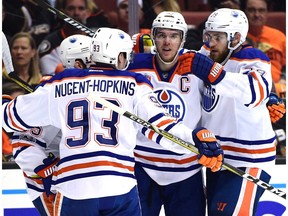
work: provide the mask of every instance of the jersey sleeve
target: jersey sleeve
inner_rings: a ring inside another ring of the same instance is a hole
[[[16,162],[19,166],[25,173],[26,175],[30,177],[37,174],[34,171],[35,168],[40,165],[43,164],[43,160],[52,152],[55,157],[59,157],[59,145],[61,138],[61,131],[57,128],[50,126],[45,127],[40,127],[34,128],[24,132],[15,132],[12,137],[11,143],[13,147],[13,156]],[[30,159],[33,158],[33,160]]]
[[[228,67],[227,72],[223,80],[215,86],[217,92],[221,95],[235,98],[245,105],[246,107],[251,108],[255,107],[262,103],[262,102],[266,100],[270,93],[272,86],[271,65],[269,62],[261,61],[258,59],[253,61],[247,62],[243,62],[238,66],[239,73],[230,72]]]
[[[50,125],[50,112],[53,110],[49,110],[49,106],[48,106],[50,102],[46,92],[48,89],[41,87],[34,92],[26,95],[20,95],[10,102],[6,103],[2,106],[3,112],[2,126],[7,132],[20,131],[24,131],[35,127],[42,126]]]

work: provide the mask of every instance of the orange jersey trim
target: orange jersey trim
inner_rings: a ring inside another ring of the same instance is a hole
[[[101,166],[111,166],[119,168],[126,169],[132,172],[134,172],[134,167],[130,166],[127,166],[120,163],[115,162],[103,161],[99,161],[95,162],[91,162],[80,164],[68,166],[57,171],[55,171],[55,175],[58,175],[63,173],[66,172],[74,170],[87,168]]]
[[[195,161],[196,161],[198,156],[197,155],[187,158],[179,160],[174,159],[162,158],[146,156],[141,155],[137,153],[134,153],[134,154],[136,157],[151,161],[156,162],[169,163],[180,164],[184,164],[189,163]]]

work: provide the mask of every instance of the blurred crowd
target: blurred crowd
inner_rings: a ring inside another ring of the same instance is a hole
[[[59,54],[59,46],[62,40],[73,34],[85,34],[85,33],[59,18],[49,11],[38,5],[36,0],[2,0],[2,30],[8,40],[15,73],[23,80],[33,87],[37,86],[45,76],[51,76],[62,71]],[[242,9],[246,14],[249,20],[249,30],[247,42],[266,53],[271,60],[272,68],[272,76],[274,83],[273,91],[276,92],[286,103],[286,33],[267,25],[267,18],[270,12],[286,12],[286,1],[280,0],[213,0],[207,1],[199,0],[195,1],[183,0],[137,0],[138,4],[138,10],[139,26],[140,32],[149,33],[153,21],[160,12],[165,11],[191,11],[191,12],[200,10],[207,11],[211,11],[223,7]],[[129,23],[128,9],[130,0],[115,0],[107,2],[98,0],[41,0],[91,29],[95,30],[100,27],[112,27],[121,29],[128,33]],[[286,158],[286,115],[278,122],[274,123],[274,127],[278,142],[277,147],[277,156],[280,158]],[[29,93],[12,81],[9,77],[5,67],[2,67],[2,93],[10,95],[15,98],[17,95]],[[202,44],[202,32],[205,19],[200,25],[188,30],[185,48],[198,50]],[[2,161],[10,161],[14,159],[11,156],[11,147],[9,143],[9,138],[11,135],[2,130]]]

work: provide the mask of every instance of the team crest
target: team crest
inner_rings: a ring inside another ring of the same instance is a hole
[[[202,106],[205,111],[210,112],[215,108],[219,100],[220,96],[216,94],[216,92],[215,88],[212,87],[207,85],[204,89],[204,93],[202,97]]]
[[[162,105],[167,110],[170,115],[176,118],[183,120],[184,116],[185,116],[186,112],[185,104],[183,100],[178,93],[172,90],[168,89],[158,89],[154,91],[156,95],[158,100]]]

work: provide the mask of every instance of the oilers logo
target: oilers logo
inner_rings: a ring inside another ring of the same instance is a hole
[[[219,98],[220,96],[216,94],[216,90],[212,86],[208,85],[204,87],[204,93],[202,97],[202,106],[205,111],[210,112],[215,108],[219,100]]]
[[[166,108],[169,114],[174,117],[182,120],[186,113],[185,103],[178,93],[172,90],[168,89],[158,89],[154,91],[157,97],[157,98],[164,108]]]

